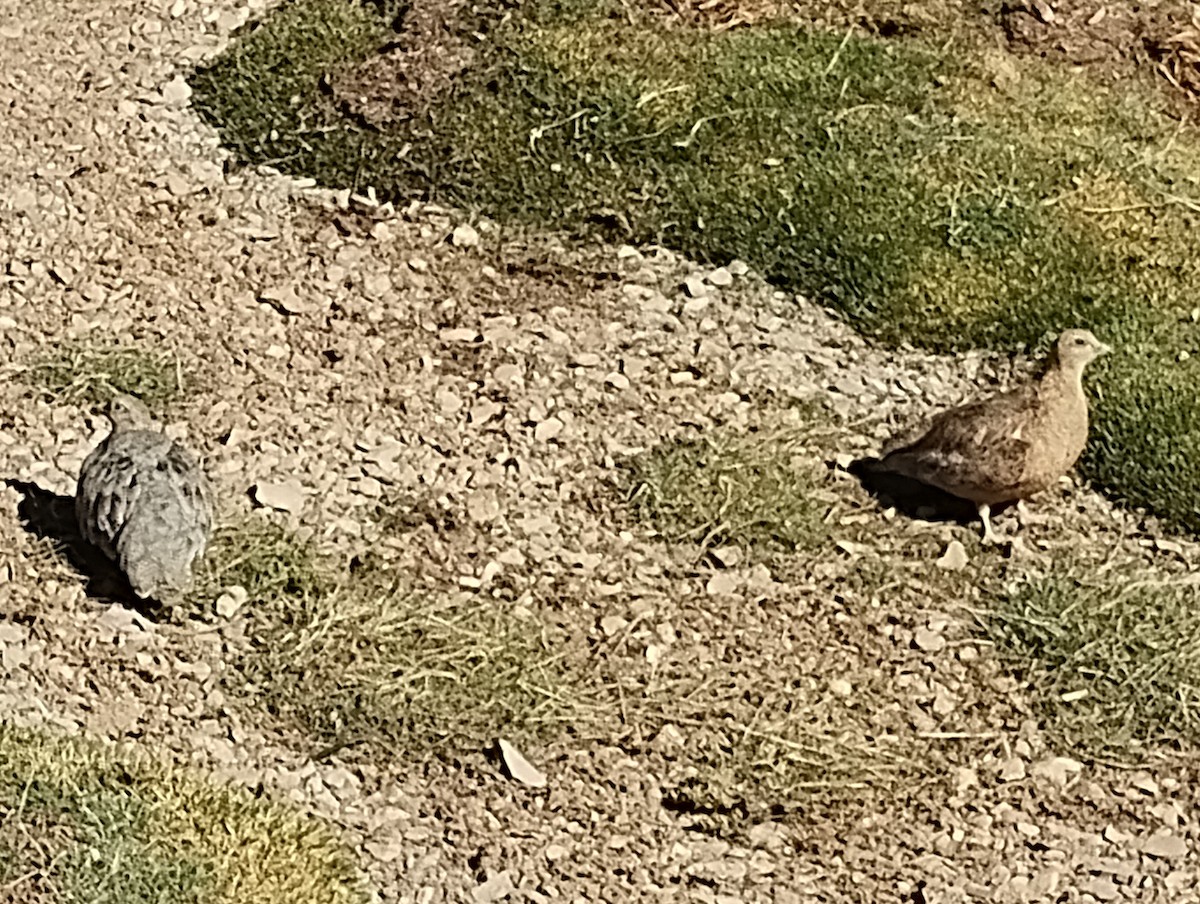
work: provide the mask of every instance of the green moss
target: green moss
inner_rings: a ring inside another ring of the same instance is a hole
[[[134,348],[72,345],[36,360],[24,372],[24,379],[29,385],[66,402],[102,404],[120,392],[137,396],[154,411],[162,412],[181,395],[185,387],[184,375],[179,361],[170,355],[150,353]]]
[[[803,435],[797,430],[767,430],[744,433],[722,430],[700,438],[661,445],[629,462],[630,482],[629,499],[633,514],[670,541],[686,540],[714,547],[732,543],[790,550],[814,545],[827,535],[822,520],[826,507],[816,493],[811,456],[802,449]]]
[[[1150,744],[1196,744],[1200,739],[1200,589],[1190,585],[1132,581],[1120,586],[1088,582],[1065,575],[1018,585],[1005,596],[988,626],[1001,651],[1021,667],[1041,706],[1049,727],[1068,741],[1094,752],[1127,753]]]
[[[348,853],[324,826],[241,791],[213,785],[190,773],[167,768],[96,742],[0,726],[0,838],[9,855],[4,871],[11,888],[34,895],[36,882],[56,891],[54,901],[140,904],[144,902],[256,904],[299,900],[321,904],[366,901]]]
[[[1187,318],[1200,294],[1199,168],[1195,134],[1170,117],[1159,97],[1135,79],[1112,91],[1038,60],[1012,58],[1017,75],[1003,91],[994,87],[994,59],[968,43],[950,47],[813,32],[778,23],[720,33],[670,28],[595,4],[531,3],[489,30],[474,66],[428,112],[381,131],[342,118],[319,88],[322,73],[368,55],[391,36],[388,20],[349,0],[294,0],[193,79],[197,105],[243,158],[394,198],[428,197],[544,228],[603,231],[624,240],[664,242],[698,259],[720,264],[739,256],[780,285],[822,298],[870,335],[947,352],[980,345],[1010,349],[1035,345],[1067,326],[1087,326],[1120,349],[1112,364],[1095,372],[1098,440],[1084,462],[1087,473],[1110,492],[1200,530],[1200,409],[1172,388],[1188,385],[1192,368],[1175,366],[1181,352],[1197,352],[1197,326]]]

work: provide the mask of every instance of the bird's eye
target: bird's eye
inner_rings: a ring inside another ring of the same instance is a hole
[[[1086,344],[1086,342],[1082,337],[1077,337],[1074,341],[1074,345],[1081,346]]]

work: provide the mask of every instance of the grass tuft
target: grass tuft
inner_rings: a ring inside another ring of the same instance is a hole
[[[183,371],[179,361],[170,355],[148,353],[135,348],[96,348],[84,346],[68,346],[35,362],[23,372],[25,382],[65,403],[80,404],[101,404],[122,392],[138,397],[154,411],[162,412],[183,393],[185,386]]]
[[[562,662],[563,655],[534,615],[523,618],[489,600],[467,597],[439,598],[413,593],[372,571],[337,577],[317,557],[312,546],[257,518],[218,534],[194,599],[197,608],[209,606],[221,589],[235,583],[247,589],[247,633],[253,641],[240,669],[250,691],[273,709],[296,721],[325,746],[366,743],[379,751],[413,753],[486,744],[501,736],[517,741],[536,741],[586,720],[592,708]]]
[[[289,901],[336,904],[367,901],[348,852],[325,826],[241,790],[218,786],[189,773],[155,764],[100,743],[0,725],[0,846],[6,854],[0,873],[0,888],[13,900],[76,903],[104,901],[119,904],[169,901],[175,904],[261,904]]]
[[[1042,706],[1049,727],[1066,740],[1094,752],[1126,753],[1153,744],[1195,744],[1200,741],[1200,587],[1162,582],[1134,582],[1118,586],[1092,583],[1066,575],[1020,584],[1004,597],[988,621],[988,630],[1002,652],[1022,669]]]
[[[629,502],[633,514],[670,542],[691,541],[707,547],[733,544],[790,550],[812,546],[826,536],[822,519],[826,508],[816,494],[812,457],[803,447],[803,435],[796,430],[774,429],[741,434],[722,429],[698,438],[663,444],[633,459],[628,465],[630,474]]]

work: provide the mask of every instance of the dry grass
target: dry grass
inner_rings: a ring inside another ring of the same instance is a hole
[[[235,583],[247,589],[248,634],[254,643],[242,662],[243,689],[311,734],[325,749],[364,743],[383,755],[482,746],[500,737],[532,743],[593,721],[602,705],[597,694],[589,696],[578,677],[567,674],[562,647],[535,615],[521,616],[489,599],[461,595],[437,598],[412,593],[374,570],[341,576],[331,573],[311,547],[257,518],[218,534],[193,602],[204,607],[225,587]]]

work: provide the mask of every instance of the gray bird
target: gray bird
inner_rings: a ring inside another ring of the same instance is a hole
[[[84,460],[74,503],[82,536],[120,567],[138,597],[160,601],[191,586],[193,564],[203,555],[211,533],[213,513],[211,488],[195,457],[180,444],[156,429],[148,409],[139,399],[120,394],[111,401],[106,411],[113,430]]]
[[[1040,378],[1016,389],[939,413],[920,434],[903,438],[889,445],[868,470],[875,473],[892,473],[921,481],[975,504],[982,523],[984,542],[995,542],[990,517],[991,506],[1021,500],[1047,489],[1073,466],[1085,448],[1088,434],[1088,407],[1082,384],[1083,371],[1090,362],[1111,350],[1086,329],[1068,329],[1058,337]]]

